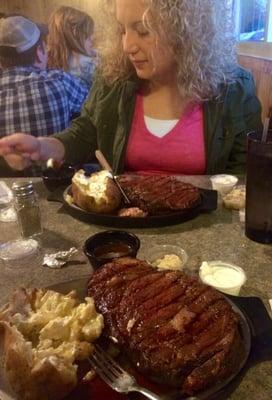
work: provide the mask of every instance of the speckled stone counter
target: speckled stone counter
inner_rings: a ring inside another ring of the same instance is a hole
[[[247,281],[241,291],[242,296],[257,296],[262,299],[268,311],[271,315],[268,299],[272,297],[272,245],[264,245],[253,242],[244,236],[244,226],[240,223],[238,212],[226,210],[221,205],[219,200],[218,210],[208,213],[204,213],[191,220],[181,224],[158,228],[138,229],[129,229],[141,239],[141,247],[137,257],[145,258],[148,249],[155,244],[172,244],[179,245],[187,251],[189,258],[186,268],[193,272],[197,272],[202,260],[222,260],[231,262],[240,266],[246,271]],[[12,268],[0,262],[0,303],[3,304],[12,290],[18,285],[35,287],[46,286],[91,274],[92,268],[83,254],[82,247],[86,238],[95,233],[109,228],[82,222],[71,216],[60,203],[46,201],[48,193],[39,177],[33,179],[36,189],[40,196],[40,201],[44,231],[40,239],[42,253],[29,264]],[[272,362],[270,356],[270,361],[264,361],[247,370],[242,380],[228,398],[234,400],[272,400]],[[72,262],[64,268],[56,270],[41,266],[41,257],[44,252],[52,252],[67,249],[73,246],[77,247],[79,252]],[[14,239],[19,237],[19,230],[16,223],[6,223],[0,222],[0,242]],[[200,187],[209,188],[210,184],[208,177],[192,177],[188,179]],[[12,179],[5,179],[8,185],[12,185]]]

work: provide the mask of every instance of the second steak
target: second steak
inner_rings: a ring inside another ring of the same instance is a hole
[[[135,259],[121,258],[110,263],[95,271],[89,282],[88,294],[93,297],[98,311],[103,314],[106,328],[105,334],[117,341],[140,371],[144,374],[157,380],[180,387],[184,393],[193,394],[233,372],[239,362],[243,348],[238,327],[239,317],[232,309],[230,305],[221,294],[212,288],[201,283],[196,279],[177,271],[159,271],[150,266],[147,262]]]

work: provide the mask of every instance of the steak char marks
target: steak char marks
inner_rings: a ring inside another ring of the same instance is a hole
[[[201,283],[196,279],[177,271],[160,271],[156,270],[144,261],[128,258],[121,258],[105,265],[93,273],[88,285],[88,294],[93,297],[98,311],[103,314],[105,323],[105,333],[107,337],[115,338],[138,369],[144,374],[156,380],[180,387],[184,393],[191,395],[235,371],[243,352],[243,348],[238,327],[238,316],[221,294],[212,288]]]
[[[137,176],[123,175],[117,178],[131,201],[132,205],[137,207],[149,213],[149,215],[163,214],[175,211],[184,211],[194,207],[199,204],[201,199],[198,188],[188,183],[181,182],[174,176],[151,175],[143,176]]]

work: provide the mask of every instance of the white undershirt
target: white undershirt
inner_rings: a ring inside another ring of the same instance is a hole
[[[178,119],[164,120],[151,118],[147,116],[144,116],[144,118],[145,124],[149,132],[158,137],[162,137],[169,133],[179,121]]]

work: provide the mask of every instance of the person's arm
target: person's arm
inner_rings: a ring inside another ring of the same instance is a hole
[[[40,156],[39,160],[46,161],[50,158],[52,158],[56,161],[60,162],[64,160],[65,156],[65,149],[61,141],[56,138],[52,137],[39,137],[38,140],[40,144]]]
[[[262,129],[261,112],[261,105],[256,93],[254,80],[250,72],[243,70],[243,74],[233,86],[230,91],[229,102],[227,117],[227,123],[228,129],[233,136],[233,143],[227,165],[227,172],[237,174],[245,172],[246,160],[246,141],[247,133],[253,130],[257,130],[258,131]]]
[[[3,138],[0,141],[0,155],[4,158],[11,168],[18,170],[22,170],[30,166],[33,161],[47,161],[50,157],[57,161],[61,161],[64,159],[65,151],[63,144],[55,138],[49,137],[45,137],[37,138],[31,135],[21,133],[17,133]]]

